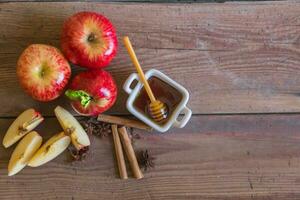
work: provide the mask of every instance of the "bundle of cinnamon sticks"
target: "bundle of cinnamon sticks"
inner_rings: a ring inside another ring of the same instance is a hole
[[[117,125],[112,125],[112,130],[113,138],[115,149],[116,156],[120,177],[122,179],[126,179],[128,178],[124,156],[122,147],[122,145],[124,149],[131,168],[132,170],[133,175],[136,179],[140,179],[144,177],[140,169],[134,150],[132,146],[131,141],[127,133],[126,127],[124,127],[124,126],[120,128],[119,129]]]
[[[143,178],[143,173],[142,173],[140,168],[132,145],[126,129],[126,126],[145,130],[152,130],[152,128],[138,121],[124,118],[121,117],[105,115],[101,114],[102,115],[99,115],[97,120],[100,121],[112,124],[111,129],[112,127],[112,132],[114,144],[117,163],[120,176],[121,179],[127,179],[128,177],[126,168],[126,164],[123,152],[123,148],[124,150],[126,155],[130,166],[132,171],[133,176],[137,179],[139,179]],[[117,126],[119,125],[120,127]]]

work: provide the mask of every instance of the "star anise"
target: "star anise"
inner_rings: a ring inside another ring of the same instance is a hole
[[[141,150],[136,153],[138,162],[140,166],[140,168],[141,168],[145,171],[146,171],[150,168],[154,168],[155,166],[155,162],[154,164],[155,157],[153,157],[150,153],[150,151],[146,149],[147,150]]]
[[[95,117],[92,117],[88,119],[84,119],[80,121],[81,124],[87,133],[90,134],[98,136],[101,138],[106,137],[111,133],[111,124],[98,121]]]
[[[74,161],[79,161],[84,160],[87,155],[89,151],[89,146],[84,147],[79,150],[78,150],[72,145],[71,144],[68,148],[68,149],[73,160]]]

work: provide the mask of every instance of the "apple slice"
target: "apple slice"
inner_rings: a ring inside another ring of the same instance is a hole
[[[42,165],[50,161],[55,158],[63,152],[69,145],[71,141],[69,136],[67,136],[64,132],[60,132],[62,133],[57,134],[52,137],[44,144],[42,146],[34,155],[31,159],[28,164],[28,166],[35,167]]]
[[[59,106],[57,106],[54,111],[57,118],[60,124],[64,130],[67,135],[70,135],[72,142],[72,143],[76,148],[78,150],[82,149],[82,148],[90,145],[90,141],[88,136],[87,134],[80,124],[73,115],[63,108]]]
[[[31,108],[26,110],[18,116],[15,120],[10,126],[5,135],[3,139],[3,145],[6,149],[12,145],[40,124],[44,119],[39,112]]]
[[[23,169],[27,164],[34,154],[42,144],[42,138],[37,132],[33,131],[32,131],[23,138],[14,150],[11,156],[8,166],[8,176],[10,176],[14,175]]]

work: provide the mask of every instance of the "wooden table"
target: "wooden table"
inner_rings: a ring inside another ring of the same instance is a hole
[[[141,180],[130,179],[126,181],[118,179],[110,137],[102,139],[92,137],[91,153],[85,161],[72,163],[68,161],[68,154],[65,153],[53,161],[39,168],[26,168],[14,177],[7,177],[7,163],[13,148],[5,149],[0,146],[0,199],[138,199],[161,199],[242,200],[300,199],[300,23],[300,3],[295,1],[270,2],[183,3],[171,4],[117,2],[111,3],[81,2],[9,2],[0,4],[0,94],[1,98],[0,121],[1,138],[15,117],[26,108],[33,107],[41,111],[46,118],[45,122],[37,129],[45,139],[61,130],[52,110],[57,104],[71,109],[64,97],[51,103],[40,103],[33,100],[22,92],[16,79],[15,68],[18,57],[23,49],[31,43],[45,43],[59,47],[59,37],[62,24],[64,19],[77,11],[88,10],[100,12],[107,16],[115,24],[119,37],[128,34],[131,38],[144,69],[157,68],[184,85],[191,93],[189,104],[194,114],[189,124],[183,129],[171,129],[168,134],[151,134],[133,130],[142,136],[135,144],[136,149],[148,148],[156,158],[156,167],[145,173],[145,178]],[[124,105],[126,96],[120,87],[128,75],[134,70],[122,44],[120,44],[118,55],[107,69],[116,78],[119,89],[118,101],[110,113],[121,115],[128,115]],[[74,74],[81,69],[74,68]]]

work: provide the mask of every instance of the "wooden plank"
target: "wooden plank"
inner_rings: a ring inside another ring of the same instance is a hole
[[[92,137],[91,153],[84,162],[70,163],[66,153],[46,165],[36,168],[26,168],[15,177],[6,177],[6,167],[12,148],[7,150],[0,146],[0,187],[1,199],[33,199],[37,197],[44,199],[149,199],[193,199],[216,200],[276,199],[287,200],[300,198],[300,187],[299,183],[300,177],[300,145],[300,115],[205,115],[193,117],[191,123],[184,129],[175,129],[163,135],[134,131],[142,137],[135,141],[135,149],[148,148],[156,158],[156,167],[145,173],[145,178],[138,181],[132,178],[122,182],[118,177],[114,162],[111,137],[101,139]],[[51,135],[61,130],[55,118],[49,118],[37,129],[46,140]],[[1,138],[12,120],[2,119],[0,123]]]
[[[118,2],[116,3],[122,2],[129,3],[127,2],[132,2],[137,3],[135,2],[150,3],[222,3],[236,1],[240,2],[249,1],[250,0],[86,0],[84,1],[89,2]],[[54,2],[50,0],[2,0],[1,2],[5,3],[10,2]],[[80,0],[55,0],[55,2],[80,2]],[[263,0],[266,1],[285,1],[283,0]],[[261,1],[259,0],[251,0],[250,1]]]
[[[258,2],[214,4],[155,4],[125,3],[32,3],[6,3],[0,4],[0,26],[5,28],[0,29],[0,93],[1,97],[0,104],[5,105],[0,111],[0,116],[14,116],[22,110],[28,107],[36,107],[42,110],[45,115],[53,115],[53,107],[57,104],[67,104],[64,99],[48,104],[36,102],[22,92],[15,78],[15,65],[18,57],[23,49],[31,43],[47,43],[59,47],[59,40],[60,30],[64,19],[77,11],[88,10],[101,12],[111,19],[117,28],[119,37],[127,34],[131,37],[142,65],[147,70],[154,67],[164,72],[186,87],[191,93],[189,105],[195,114],[204,113],[242,113],[299,112],[300,108],[299,49],[299,42],[300,20],[299,16],[300,2],[286,2]],[[119,53],[107,70],[113,74],[117,81],[119,88],[119,98],[111,113],[126,114],[125,102],[126,96],[122,89],[122,84],[128,75],[134,71],[123,45],[120,43]]]

